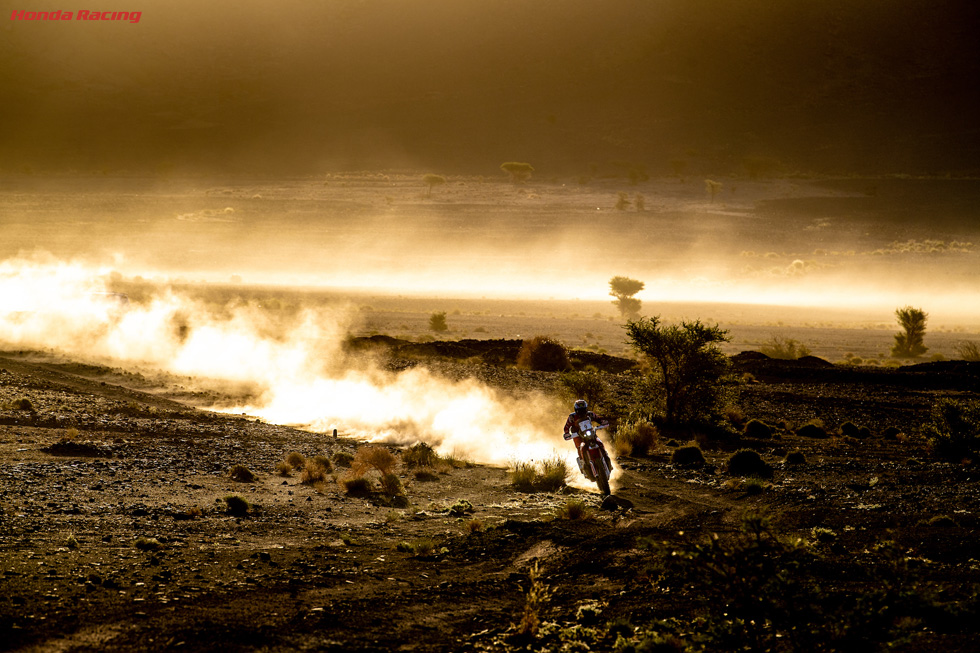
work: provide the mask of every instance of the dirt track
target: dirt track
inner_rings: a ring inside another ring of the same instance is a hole
[[[569,494],[515,492],[506,469],[482,466],[445,467],[433,480],[420,480],[400,466],[409,505],[397,508],[377,495],[355,499],[332,482],[313,487],[272,472],[291,450],[310,456],[353,452],[359,443],[202,411],[119,385],[140,385],[119,371],[60,363],[9,353],[0,359],[0,404],[26,396],[35,410],[0,411],[0,558],[5,590],[0,598],[0,640],[4,648],[31,650],[508,650],[525,646],[556,651],[572,642],[611,651],[616,639],[598,625],[629,619],[639,641],[657,623],[695,648],[700,645],[679,626],[695,616],[693,599],[679,589],[668,592],[646,570],[657,561],[644,542],[664,541],[680,547],[712,533],[732,534],[747,510],[766,510],[779,534],[813,540],[815,527],[834,531],[834,544],[822,552],[831,568],[861,564],[881,541],[894,539],[919,570],[917,584],[962,607],[961,618],[941,628],[927,621],[907,641],[904,650],[971,650],[976,632],[968,597],[979,581],[980,474],[974,467],[934,461],[911,440],[882,438],[885,426],[916,427],[929,400],[942,394],[977,396],[976,369],[878,372],[773,364],[750,358],[739,363],[755,377],[741,398],[748,416],[801,423],[815,413],[833,431],[845,418],[872,425],[872,438],[805,439],[782,429],[772,441],[734,443],[756,448],[776,471],[764,493],[751,494],[723,469],[733,447],[706,449],[706,467],[676,468],[664,442],[649,457],[621,457],[615,510],[600,510],[599,496],[569,489],[594,509],[591,520],[553,518]],[[551,595],[539,612],[546,626],[533,641],[514,635],[527,601],[530,569],[536,560]],[[240,495],[254,506],[247,517],[228,515],[224,496]],[[488,373],[503,387],[529,380],[501,366]],[[253,483],[234,482],[227,471],[239,463],[259,474]],[[782,462],[788,450],[804,453],[807,464],[791,468]],[[927,525],[936,516],[948,516],[954,525],[942,528]],[[68,445],[43,451],[64,440],[69,428],[79,431]],[[433,363],[449,370],[458,364],[445,357]],[[600,612],[590,623],[582,609]]]

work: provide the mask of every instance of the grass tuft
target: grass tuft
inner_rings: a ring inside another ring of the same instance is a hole
[[[559,507],[555,511],[555,518],[573,521],[582,521],[594,519],[594,511],[585,502],[580,499],[573,498],[568,500],[565,504]]]

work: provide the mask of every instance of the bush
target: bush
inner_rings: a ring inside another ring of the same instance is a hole
[[[255,474],[251,472],[248,468],[242,465],[234,465],[231,469],[229,474],[231,479],[240,482],[254,482],[256,478]]]
[[[290,477],[294,467],[287,462],[284,461],[277,464],[275,470],[278,475],[282,477]]]
[[[923,433],[936,455],[948,460],[977,459],[980,448],[980,400],[960,401],[942,397],[932,406],[931,419],[923,428]]]
[[[532,492],[534,489],[534,481],[537,474],[533,463],[525,462],[517,462],[511,473],[511,485],[519,491],[526,492]]]
[[[748,438],[759,439],[771,439],[773,434],[771,427],[763,421],[756,419],[752,419],[744,426],[743,435]]]
[[[352,464],[354,456],[347,452],[341,451],[333,454],[333,462],[341,467],[350,467]]]
[[[372,490],[372,486],[369,480],[363,477],[356,477],[354,478],[346,479],[342,481],[343,486],[347,494],[351,496],[366,496],[370,494]]]
[[[812,422],[804,425],[798,429],[797,428],[796,434],[802,437],[813,438],[826,438],[828,434],[826,430],[820,425]]]
[[[251,508],[250,504],[243,497],[236,495],[230,495],[223,498],[226,505],[226,512],[231,515],[240,517],[247,516]]]
[[[730,457],[727,463],[726,469],[729,474],[735,476],[767,478],[772,478],[773,474],[773,470],[771,466],[763,460],[758,452],[748,449],[741,449]]]
[[[647,455],[657,442],[659,434],[655,426],[647,422],[629,422],[617,427],[615,442],[616,451],[623,455],[631,455],[642,456]]]
[[[770,340],[760,346],[759,351],[773,359],[794,360],[811,355],[810,349],[795,339],[781,338],[773,335]]]
[[[785,464],[792,466],[798,466],[806,464],[806,458],[803,453],[798,451],[794,451],[787,454],[785,460]]]
[[[650,372],[647,378],[637,386],[635,396],[647,414],[660,413],[668,425],[679,425],[710,421],[720,414],[727,387],[731,385],[729,360],[718,348],[717,343],[729,341],[728,333],[717,326],[707,326],[698,321],[665,326],[657,316],[636,321],[630,320],[626,325],[628,342],[650,362]]]
[[[5,406],[11,410],[17,410],[33,412],[37,412],[31,400],[27,398],[22,397],[16,399]]]
[[[434,467],[439,461],[439,456],[430,444],[423,442],[419,442],[401,453],[402,462],[408,467]]]
[[[474,507],[467,499],[458,499],[453,505],[448,508],[448,513],[454,517],[461,517],[467,514],[474,512]]]
[[[854,437],[859,437],[861,434],[861,429],[851,421],[847,421],[840,425],[840,433],[845,436]]]
[[[389,497],[404,496],[404,489],[399,477],[392,473],[382,475],[380,483],[382,493]]]
[[[321,465],[310,462],[303,467],[301,478],[301,483],[305,485],[314,485],[326,482],[327,476],[327,470]]]
[[[539,466],[529,462],[520,462],[516,463],[511,475],[511,484],[517,490],[526,492],[541,491],[557,491],[564,487],[569,473],[568,465],[562,457],[556,455],[551,458],[542,461]]]
[[[313,456],[312,463],[313,464],[323,468],[325,472],[331,472],[333,469],[332,464],[329,458],[325,456],[321,455]]]
[[[446,319],[446,312],[435,312],[430,315],[429,322],[429,329],[436,332],[444,332],[448,330],[448,327]]]
[[[566,397],[572,399],[585,399],[590,406],[595,406],[603,399],[606,393],[606,385],[598,372],[590,371],[571,371],[562,373],[558,379],[558,385]]]
[[[679,466],[691,467],[702,466],[706,463],[702,450],[696,445],[688,445],[677,448],[673,453],[671,460],[672,464]]]
[[[397,461],[394,455],[387,448],[380,446],[365,446],[358,449],[354,456],[351,467],[355,474],[362,474],[370,469],[373,469],[383,476],[392,473]]]
[[[305,461],[304,456],[300,453],[295,451],[288,454],[286,458],[286,462],[294,469],[300,469],[304,467]]]
[[[158,539],[141,536],[134,541],[134,547],[142,551],[157,551],[161,550],[165,547]]]
[[[542,371],[565,371],[571,367],[565,346],[559,342],[545,336],[537,336],[524,341],[517,357],[517,366],[522,369]]]
[[[965,341],[956,346],[957,355],[964,361],[980,362],[980,342],[974,341]]]

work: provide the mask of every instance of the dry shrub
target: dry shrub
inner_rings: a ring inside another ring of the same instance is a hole
[[[727,472],[734,476],[766,478],[772,478],[773,474],[773,468],[763,460],[758,452],[750,449],[743,449],[738,451],[730,457],[727,463]]]
[[[796,434],[801,437],[816,438],[826,438],[828,434],[822,423],[817,420],[806,424],[797,429]]]
[[[485,529],[485,525],[483,521],[474,517],[466,522],[466,526],[470,532],[474,533],[479,532],[483,532]]]
[[[617,453],[624,455],[635,455],[640,456],[647,455],[652,447],[657,443],[659,434],[657,429],[654,425],[647,422],[634,423],[630,422],[619,427],[616,434],[615,445]]]
[[[517,367],[522,369],[544,371],[564,371],[571,368],[566,348],[559,342],[545,336],[538,336],[524,341],[517,357]]]
[[[22,397],[16,399],[5,406],[6,409],[11,410],[19,410],[32,412],[36,412],[36,410],[30,399]]]
[[[771,439],[773,434],[772,427],[760,420],[756,419],[752,419],[744,426],[743,435],[748,438],[759,439]]]
[[[282,461],[277,464],[275,468],[275,472],[282,477],[290,477],[293,470],[293,466],[289,463],[285,461]]]
[[[441,457],[441,460],[449,467],[455,469],[461,469],[465,468],[467,469],[475,467],[475,463],[470,460],[465,458],[463,455],[456,451],[452,451],[452,452]]]
[[[343,480],[342,484],[347,494],[351,496],[365,496],[370,494],[372,490],[372,486],[370,481],[363,477],[356,477]]]
[[[705,464],[705,459],[701,448],[696,445],[687,445],[677,448],[672,455],[672,464],[680,466],[700,466]]]
[[[424,442],[419,442],[401,453],[401,457],[404,464],[409,467],[434,467],[440,459],[439,455],[435,451],[430,445]]]
[[[240,482],[254,482],[256,478],[255,474],[251,472],[248,468],[242,465],[234,465],[231,469],[229,474],[231,479]]]
[[[527,462],[517,462],[511,474],[511,483],[513,487],[519,491],[530,492],[534,491],[534,481],[537,474],[533,463]]]
[[[305,463],[305,457],[300,453],[295,451],[288,454],[286,458],[286,462],[294,469],[300,469],[304,467]]]
[[[349,467],[352,465],[354,456],[349,453],[344,451],[340,451],[333,455],[333,461],[337,466],[344,467]]]
[[[312,464],[322,467],[328,473],[334,470],[331,462],[329,458],[321,455],[313,456]]]
[[[798,466],[806,464],[806,457],[802,452],[798,451],[794,451],[787,454],[785,460],[785,464],[792,466]]]
[[[594,511],[582,500],[573,498],[568,500],[564,505],[556,509],[555,513],[555,517],[559,519],[574,520],[588,520],[594,518]]]
[[[394,455],[386,448],[379,446],[366,446],[358,449],[354,456],[351,467],[353,471],[356,475],[362,475],[366,472],[371,469],[375,470],[383,476],[392,473],[397,461]]]
[[[382,475],[380,482],[381,490],[386,496],[391,497],[400,496],[404,494],[404,488],[398,476],[392,473]]]
[[[309,463],[304,466],[301,476],[301,483],[305,485],[314,485],[325,482],[327,477],[327,471],[322,465],[311,463]]]
[[[541,622],[541,613],[545,605],[551,596],[551,591],[542,581],[537,559],[529,571],[529,577],[530,585],[526,595],[526,601],[520,622],[516,627],[517,634],[533,637],[537,635]]]
[[[535,479],[534,484],[536,488],[546,491],[556,491],[565,486],[569,471],[566,461],[560,456],[556,455],[541,462],[541,473]]]
[[[236,516],[245,516],[249,513],[251,506],[243,497],[236,495],[229,495],[224,498],[227,508],[227,513]]]
[[[415,471],[414,476],[415,480],[422,482],[433,482],[438,480],[438,476],[431,468],[420,468]]]
[[[142,551],[157,551],[161,550],[165,547],[158,539],[141,536],[134,541],[134,547]]]

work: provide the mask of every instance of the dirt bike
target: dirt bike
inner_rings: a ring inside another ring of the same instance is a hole
[[[578,425],[579,430],[578,437],[583,441],[580,449],[582,457],[578,460],[583,474],[591,481],[595,482],[604,497],[611,494],[609,482],[612,470],[611,460],[606,452],[603,444],[597,435],[596,431],[608,427],[608,424],[594,426],[590,420],[582,420]]]

